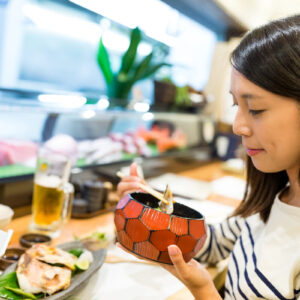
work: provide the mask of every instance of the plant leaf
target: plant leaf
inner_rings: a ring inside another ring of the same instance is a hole
[[[144,76],[149,67],[151,61],[153,56],[153,52],[152,52],[144,58],[137,66],[135,72],[133,76],[133,80],[136,81],[137,81]]]
[[[110,61],[109,58],[108,52],[107,52],[106,48],[103,43],[102,36],[100,39],[97,55],[97,60],[101,70],[104,76],[107,86],[111,83],[113,78],[113,74]]]
[[[0,297],[7,299],[18,300],[20,299],[20,297],[11,291],[7,290],[5,287],[5,286],[9,286],[15,288],[19,288],[19,286],[17,281],[16,272],[11,272],[0,277]]]
[[[19,287],[17,279],[16,272],[13,272],[6,274],[0,277],[0,287],[4,287],[5,285],[9,285],[9,286],[18,288]]]
[[[160,63],[149,67],[148,69],[140,79],[143,79],[148,77],[152,75],[159,69],[164,66],[166,66],[170,67],[171,65],[172,64],[164,63]]]
[[[24,292],[22,289],[18,288],[6,287],[8,286],[4,287],[8,290],[13,292],[19,295],[26,297],[26,299],[34,299],[34,300],[38,298],[34,295],[35,294]]]
[[[113,80],[110,86],[109,85],[108,94],[109,98],[114,99],[120,99],[124,100],[124,105],[122,106],[126,106],[130,90],[132,86],[132,82],[129,80],[124,80],[121,78],[122,80],[120,80],[119,76],[114,75]]]
[[[129,46],[127,50],[123,56],[122,59],[121,67],[119,73],[128,73],[131,68],[133,64],[135,59],[138,46],[141,40],[141,32],[139,28],[137,27],[131,31],[130,42]]]
[[[26,299],[34,299],[43,298],[45,294],[41,293],[35,295],[31,294],[28,294],[21,290],[20,289],[17,279],[16,272],[11,272],[0,277],[0,297],[4,298],[5,299],[15,300]]]
[[[105,241],[107,240],[106,235],[105,233],[98,232],[94,232],[91,234],[91,238],[93,238],[97,239],[101,241]]]
[[[68,251],[68,252],[72,254],[77,257],[79,257],[83,252],[83,250],[79,248],[75,248]]]

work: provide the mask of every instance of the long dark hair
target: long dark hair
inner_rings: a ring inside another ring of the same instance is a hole
[[[264,89],[276,94],[294,99],[300,103],[300,14],[283,19],[273,21],[246,34],[239,45],[231,55],[231,62],[233,67],[250,81]],[[263,173],[255,168],[249,156],[247,162],[247,183],[244,198],[240,206],[235,210],[234,215],[239,215],[243,217],[249,216],[255,213],[259,213],[262,220],[266,222],[269,216],[270,212],[275,196],[288,183],[288,177],[285,171],[274,173]]]

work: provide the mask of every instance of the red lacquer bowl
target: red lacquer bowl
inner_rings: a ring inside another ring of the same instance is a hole
[[[199,212],[182,204],[178,203],[174,203],[174,211],[172,215],[167,214],[156,210],[159,201],[150,194],[138,192],[126,195],[119,202],[116,208],[114,221],[116,227],[118,240],[125,248],[138,255],[145,258],[162,263],[172,264],[167,251],[167,247],[172,244],[176,244],[181,249],[184,258],[186,262],[193,258],[198,251],[202,248],[206,238],[206,234],[204,218]]]

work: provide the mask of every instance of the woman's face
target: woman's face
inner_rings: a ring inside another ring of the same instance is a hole
[[[234,105],[238,107],[237,113],[234,121],[233,128],[234,133],[242,137],[242,141],[247,153],[251,158],[254,165],[257,169],[263,172],[275,172],[292,169],[300,166],[300,104],[295,100],[274,94],[263,89],[248,80],[241,74],[233,68],[231,80],[231,92],[233,96]]]

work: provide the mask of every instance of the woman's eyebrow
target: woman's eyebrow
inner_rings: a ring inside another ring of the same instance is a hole
[[[251,100],[254,99],[252,100],[263,98],[259,95],[257,95],[249,93],[244,93],[240,94],[240,96],[241,98],[249,100],[250,98]]]
[[[253,100],[262,98],[262,96],[249,93],[241,93],[239,96],[240,98],[248,100],[250,99],[252,100],[253,98]],[[230,94],[234,96],[235,96],[233,92],[231,91],[229,91]]]

